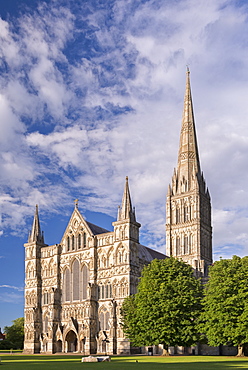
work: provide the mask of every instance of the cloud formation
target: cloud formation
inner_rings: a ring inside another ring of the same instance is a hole
[[[16,290],[20,291],[24,291],[24,288],[23,287],[19,287],[7,285],[0,285],[0,288],[7,288]]]
[[[223,0],[198,1],[194,0],[164,2],[159,0],[153,1],[112,1],[88,1],[86,5],[68,1],[49,1],[15,19],[0,20],[0,110],[1,116],[0,157],[1,185],[0,202],[2,221],[0,225],[3,235],[24,226],[36,203],[45,212],[59,212],[62,208],[68,211],[75,192],[84,210],[100,211],[114,216],[121,199],[125,177],[129,176],[133,203],[136,207],[137,219],[142,225],[142,241],[151,247],[164,251],[165,196],[177,158],[185,82],[186,65],[190,66],[195,114],[202,167],[212,196],[215,255],[226,257],[236,253],[242,255],[247,253],[248,198],[246,160],[248,154],[247,91],[247,5]]]

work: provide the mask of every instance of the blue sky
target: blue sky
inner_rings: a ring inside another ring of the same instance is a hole
[[[59,243],[73,209],[75,197],[79,199],[79,208],[88,220],[108,229],[115,218],[121,199],[126,175],[129,176],[132,200],[136,208],[137,219],[141,224],[141,243],[165,253],[165,203],[166,193],[177,159],[185,83],[186,64],[190,66],[192,90],[201,164],[212,197],[214,242],[214,258],[246,255],[248,250],[248,173],[247,168],[248,146],[248,58],[247,25],[248,5],[246,1],[200,0],[167,1],[153,0],[91,0],[85,1],[49,0],[41,2],[34,0],[0,0],[0,246],[0,328],[10,324],[12,320],[23,315],[24,260],[23,242],[26,242],[36,204],[39,204],[41,222],[47,244]]]

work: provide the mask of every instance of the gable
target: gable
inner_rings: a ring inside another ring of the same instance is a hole
[[[87,237],[94,237],[94,234],[86,221],[77,208],[75,208],[72,214],[68,224],[61,240],[61,245],[65,245],[67,237],[70,236],[75,236],[75,238],[78,234],[83,232],[86,233]]]

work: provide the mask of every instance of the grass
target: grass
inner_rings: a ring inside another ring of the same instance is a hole
[[[82,363],[81,360],[82,356],[76,355],[54,355],[50,356],[44,355],[23,355],[15,354],[11,355],[5,354],[1,354],[1,370],[30,370],[72,370],[76,369],[91,370],[146,370],[150,369],[155,370],[211,370],[227,370],[248,369],[248,359],[246,358],[210,356],[176,356],[168,357],[148,356],[112,357],[110,363]]]

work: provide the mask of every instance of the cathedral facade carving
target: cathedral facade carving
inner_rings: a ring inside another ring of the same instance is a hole
[[[55,245],[49,246],[44,243],[44,238],[41,232],[37,206],[33,226],[28,241],[25,245],[26,256],[25,261],[25,330],[24,353],[33,353],[78,352],[85,354],[104,353],[112,354],[131,353],[130,343],[124,336],[121,325],[120,308],[125,297],[136,292],[138,282],[143,266],[155,258],[164,258],[164,255],[143,246],[139,242],[139,232],[140,224],[136,221],[134,209],[132,209],[128,180],[126,180],[122,202],[122,206],[118,210],[117,221],[113,223],[114,231],[110,232],[86,221],[81,214],[76,203],[67,227],[60,243]]]
[[[61,241],[53,246],[46,245],[41,231],[37,205],[31,232],[28,241],[25,245],[25,330],[24,353],[34,353],[79,352],[83,354],[130,354],[131,344],[122,331],[120,310],[124,298],[136,292],[139,278],[143,267],[155,258],[162,259],[166,256],[142,245],[139,242],[139,229],[141,225],[136,221],[135,212],[132,206],[127,177],[122,202],[118,210],[117,220],[113,224],[113,231],[108,231],[85,220],[78,208],[78,201],[75,202],[75,207]],[[197,143],[190,85],[189,71],[187,71],[186,88],[177,168],[175,170],[168,190],[166,206],[166,255],[182,259],[193,267],[197,276],[206,279],[208,267],[212,262],[211,200],[200,165]]]

